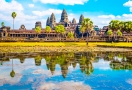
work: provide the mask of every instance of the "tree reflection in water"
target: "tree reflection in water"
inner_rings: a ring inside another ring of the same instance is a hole
[[[40,66],[41,64],[42,58],[44,58],[46,62],[47,69],[50,70],[52,75],[54,75],[57,63],[60,66],[62,74],[62,75],[65,79],[68,73],[68,67],[71,66],[75,69],[77,65],[78,64],[79,64],[80,70],[83,73],[87,75],[91,75],[94,71],[93,62],[97,62],[102,58],[107,61],[110,61],[110,65],[111,69],[116,70],[123,70],[121,69],[131,70],[132,68],[132,53],[128,52],[128,53],[109,52],[82,52],[76,53],[70,52],[72,53],[37,53],[32,56],[33,55],[28,55],[22,54],[16,55],[18,54],[11,54],[11,58],[13,55],[14,58],[19,58],[19,59],[21,63],[24,63],[25,58],[34,58],[35,64],[36,66]],[[2,64],[6,61],[10,61],[9,54],[0,54],[0,63]],[[13,77],[15,76],[15,72],[13,68],[13,58],[10,59],[12,60],[12,71],[10,72],[10,76]]]

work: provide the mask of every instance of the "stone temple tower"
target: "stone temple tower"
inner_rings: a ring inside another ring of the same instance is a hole
[[[50,22],[49,26],[52,28],[54,28],[56,25],[56,19],[54,13],[52,13],[50,17]]]
[[[84,16],[81,14],[79,21],[80,26],[81,25],[84,19]]]
[[[35,24],[35,29],[38,25],[41,29],[42,27],[42,25],[40,21],[37,21]]]
[[[50,26],[50,18],[48,17],[47,19],[46,26]]]
[[[68,16],[66,10],[64,8],[61,15],[61,19],[60,22],[68,22],[69,20],[68,21]]]
[[[72,23],[75,24],[76,24],[76,20],[77,19],[73,18]]]

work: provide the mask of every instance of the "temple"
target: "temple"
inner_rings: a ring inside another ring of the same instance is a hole
[[[1,38],[8,37],[26,38],[32,38],[37,37],[37,33],[35,31],[35,27],[36,27],[39,26],[41,27],[41,32],[38,36],[38,38],[45,38],[47,35],[47,33],[49,37],[47,38],[52,38],[57,37],[57,33],[55,31],[55,26],[60,25],[64,25],[66,31],[65,35],[69,34],[67,33],[69,32],[73,32],[75,38],[86,37],[86,33],[82,34],[80,31],[80,27],[84,19],[84,15],[82,13],[80,16],[79,21],[76,21],[76,20],[74,17],[71,22],[68,18],[68,15],[65,9],[64,8],[61,14],[61,17],[59,22],[56,22],[56,18],[53,12],[50,16],[51,17],[48,17],[46,22],[46,26],[50,26],[51,28],[52,29],[50,33],[48,33],[44,30],[46,29],[42,27],[42,23],[39,21],[38,20],[35,24],[35,25],[36,26],[30,30],[27,30],[24,24],[21,25],[19,29],[15,30],[12,30],[10,27],[4,26],[0,28],[0,36]],[[94,25],[93,29],[89,34],[89,36],[96,35],[98,39],[98,36],[102,36],[105,35],[108,29],[108,26],[104,26],[102,29],[100,28],[96,25]],[[127,34],[122,34],[125,35]]]

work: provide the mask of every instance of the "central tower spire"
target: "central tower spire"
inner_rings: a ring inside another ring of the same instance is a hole
[[[60,22],[68,22],[68,17],[67,13],[65,9],[64,8],[61,15],[61,19]]]

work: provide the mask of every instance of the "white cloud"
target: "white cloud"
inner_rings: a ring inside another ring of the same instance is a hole
[[[41,11],[32,11],[33,14],[38,16],[42,16],[51,15],[51,13],[57,14],[61,14],[62,12],[62,10],[56,9],[47,9],[49,10]]]
[[[132,1],[129,0],[129,1],[123,4],[123,6],[128,7],[130,7],[130,12],[132,12]]]
[[[97,69],[106,70],[110,70],[111,69],[109,65],[110,65],[110,61],[105,61],[101,59],[102,60],[98,60],[100,61],[96,63],[93,63],[94,68]]]
[[[123,14],[122,16],[126,18],[132,18],[132,14]]]
[[[47,83],[46,82],[41,84],[37,89],[38,90],[44,90],[42,89],[51,90],[53,89],[58,90],[91,90],[91,87],[83,84],[82,82],[66,81],[58,83],[51,83],[53,82]]]
[[[10,1],[12,2],[7,2],[4,0],[0,0],[0,11],[6,12],[15,11],[20,11],[24,10],[24,9],[21,4],[14,0]]]
[[[70,5],[79,4],[83,5],[83,4],[88,2],[90,0],[33,0],[33,2],[35,2],[39,1],[45,4],[57,4],[55,5],[59,4]]]
[[[33,6],[34,8],[34,4],[28,4],[28,6],[32,8]]]
[[[123,4],[123,6],[132,7],[132,1],[129,0],[129,1]]]
[[[130,79],[126,80],[127,83],[131,85],[132,85],[132,79]]]
[[[113,19],[116,17],[113,15],[102,15],[97,17],[101,18],[110,19],[108,18]]]

